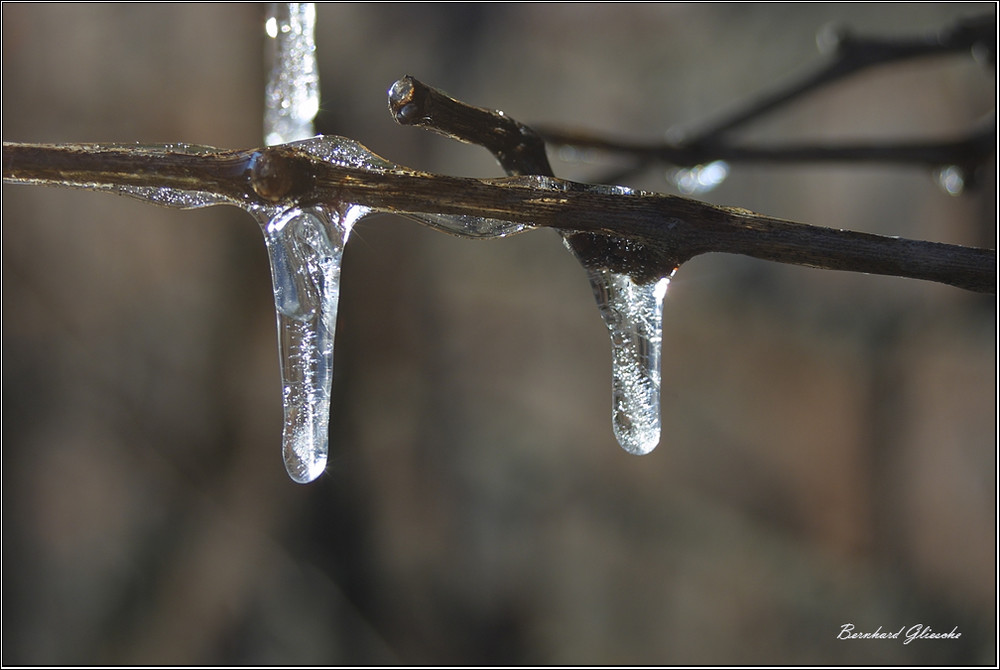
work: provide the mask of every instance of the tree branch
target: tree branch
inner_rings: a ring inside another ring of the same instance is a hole
[[[983,15],[961,19],[939,31],[921,36],[900,38],[865,37],[857,36],[844,29],[831,31],[820,35],[825,47],[832,50],[833,59],[826,65],[800,79],[769,93],[764,94],[731,114],[701,129],[686,141],[693,145],[716,139],[721,135],[775,110],[817,89],[870,68],[904,60],[962,53],[972,54],[975,48],[991,49],[989,59],[995,64],[996,16]]]
[[[211,191],[227,202],[242,207],[348,202],[401,214],[447,214],[483,217],[540,226],[611,235],[648,247],[650,253],[634,258],[624,243],[620,259],[634,277],[667,277],[676,266],[694,256],[710,252],[742,254],[765,260],[822,268],[925,279],[984,293],[996,292],[996,251],[811,226],[774,218],[735,208],[719,207],[677,196],[648,193],[616,195],[580,190],[571,182],[551,178],[511,177],[488,180],[436,175],[407,169],[373,170],[342,166],[319,160],[291,144],[245,151],[173,150],[151,155],[118,148],[82,145],[56,146],[3,143],[3,177],[5,181],[115,190],[124,185]]]
[[[659,162],[679,166],[692,166],[722,159],[734,163],[878,163],[938,166],[954,164],[968,166],[980,165],[995,152],[997,135],[995,117],[991,116],[969,133],[953,139],[940,141],[874,142],[832,145],[802,144],[788,144],[773,146],[742,146],[722,142],[676,143],[646,143],[618,140],[588,132],[543,128],[538,131],[547,143],[628,155],[637,158],[644,164]]]
[[[653,163],[663,163],[678,166],[692,166],[717,160],[766,163],[870,162],[939,166],[955,164],[969,170],[994,155],[996,144],[996,124],[995,115],[967,134],[950,140],[830,145],[801,144],[770,147],[738,146],[725,140],[725,135],[822,87],[873,67],[903,60],[968,52],[978,49],[988,50],[987,59],[995,65],[995,17],[985,15],[961,20],[937,33],[909,38],[876,38],[858,37],[844,31],[834,36],[832,61],[802,78],[752,100],[734,111],[673,143],[645,143],[624,141],[585,131],[535,127],[546,142],[555,145],[594,149],[633,157],[638,162],[623,174],[633,173]]]

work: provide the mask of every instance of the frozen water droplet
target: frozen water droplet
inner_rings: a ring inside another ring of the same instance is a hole
[[[953,196],[957,196],[962,194],[965,188],[966,182],[965,172],[959,166],[951,165],[939,169],[936,174],[936,180],[939,186],[947,193]]]
[[[633,454],[646,454],[654,449],[660,439],[660,372],[663,300],[670,278],[644,284],[638,283],[628,276],[605,269],[589,269],[588,274],[601,315],[609,329],[612,342],[612,414],[614,434],[623,448]]]
[[[419,108],[412,100],[414,89],[412,82],[409,78],[403,78],[396,81],[390,88],[388,92],[388,98],[390,110],[395,110],[394,114],[397,121],[404,124],[411,124],[417,121],[419,112]]]
[[[336,207],[318,206],[304,209],[292,208],[284,211],[262,209],[255,212],[264,230],[271,266],[277,319],[284,416],[283,439],[283,457],[288,474],[295,482],[306,483],[315,479],[324,471],[327,459],[330,404],[333,369],[333,349],[339,298],[341,266],[343,250],[353,225],[371,210],[353,204]]]
[[[713,190],[717,187],[729,176],[729,165],[724,161],[718,160],[704,165],[698,165],[688,168],[675,168],[668,171],[665,177],[682,193],[688,195],[704,194]]]
[[[264,128],[266,145],[275,145],[314,136],[313,121],[319,109],[320,98],[318,70],[315,52],[315,6],[311,3],[270,3],[268,9],[269,15],[265,24],[266,33],[271,39],[272,50],[271,69],[266,88]]]

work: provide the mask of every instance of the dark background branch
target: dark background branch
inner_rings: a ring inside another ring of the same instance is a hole
[[[832,52],[830,62],[808,75],[751,101],[713,123],[706,124],[685,139],[685,143],[693,146],[718,140],[722,135],[747,124],[825,86],[874,67],[911,59],[959,55],[971,57],[980,51],[989,64],[995,66],[996,26],[996,15],[983,15],[961,19],[938,31],[923,36],[896,38],[859,36],[847,29],[828,26],[821,31],[817,39],[823,49]]]
[[[680,166],[692,166],[717,160],[762,163],[787,163],[870,162],[934,166],[959,165],[969,173],[996,152],[996,121],[995,114],[964,135],[950,140],[915,140],[907,142],[876,142],[834,145],[811,144],[760,146],[742,146],[727,138],[730,133],[766,115],[781,109],[822,88],[875,67],[906,60],[964,54],[968,57],[976,56],[995,68],[996,16],[984,15],[960,20],[935,33],[909,38],[863,37],[829,27],[821,32],[818,40],[832,51],[830,62],[802,78],[750,100],[718,120],[686,133],[675,129],[670,134],[680,137],[673,142],[651,143],[618,140],[598,133],[536,125],[537,132],[551,145],[598,150],[632,157],[635,162],[631,167],[615,172],[614,177],[620,179],[658,163]]]

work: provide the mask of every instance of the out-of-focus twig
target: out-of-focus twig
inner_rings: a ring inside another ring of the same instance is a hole
[[[992,116],[972,131],[957,138],[940,141],[875,142],[829,145],[792,143],[770,146],[743,146],[727,143],[643,143],[618,140],[584,131],[575,131],[546,128],[538,131],[549,143],[628,155],[636,158],[645,164],[656,162],[680,166],[691,166],[719,160],[737,163],[878,163],[938,166],[954,164],[966,166],[980,164],[996,151],[996,119]]]
[[[823,49],[832,52],[832,59],[826,65],[796,81],[764,94],[726,116],[691,133],[686,142],[693,145],[712,140],[826,85],[873,67],[911,59],[966,53],[973,56],[973,49],[985,49],[989,58],[995,65],[996,16],[983,15],[961,19],[937,32],[914,37],[892,38],[858,36],[844,29],[827,29],[821,32],[818,39]]]
[[[759,96],[717,120],[685,133],[673,142],[629,142],[586,131],[536,126],[536,131],[551,145],[597,150],[628,156],[635,162],[615,175],[620,179],[655,164],[692,166],[718,160],[737,162],[780,163],[872,162],[934,166],[957,165],[970,169],[982,163],[996,151],[996,122],[995,114],[964,136],[938,141],[879,142],[829,145],[807,144],[764,146],[741,146],[728,139],[731,132],[820,88],[873,67],[904,60],[961,53],[980,54],[995,67],[996,28],[994,16],[986,15],[961,20],[936,33],[909,38],[860,37],[845,31],[825,31],[819,38],[832,50],[832,60],[804,77]]]

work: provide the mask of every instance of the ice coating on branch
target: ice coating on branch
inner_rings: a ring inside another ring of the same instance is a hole
[[[331,136],[320,136],[292,143],[294,147],[323,161],[341,166],[358,168],[378,172],[401,170],[399,166],[370,151],[367,147],[351,139],[343,137],[330,135]]]
[[[315,6],[311,3],[269,3],[265,29],[272,45],[271,71],[267,83],[264,121],[266,145],[275,145],[314,136],[313,121],[319,109],[320,100],[318,71],[315,53]]]
[[[354,224],[371,211],[364,207],[344,204],[335,207],[319,206],[302,209],[296,207],[283,211],[267,208],[255,212],[264,230],[271,266],[277,321],[284,415],[283,436],[283,458],[288,475],[296,482],[307,483],[319,477],[325,469],[328,453],[330,404],[333,373],[333,352],[340,288],[341,265],[344,247]]]
[[[359,168],[376,172],[400,171],[404,169],[370,151],[367,147],[351,139],[337,136],[322,136],[294,143],[293,146],[321,160],[341,166]],[[445,232],[466,237],[497,238],[521,232],[531,227],[526,224],[496,219],[465,215],[429,213],[404,213],[406,217],[420,222]],[[546,187],[540,183],[535,184],[534,180],[547,179],[540,177],[524,177],[521,181],[532,181],[531,185]]]
[[[13,183],[49,185],[113,193],[160,205],[182,209],[192,209],[221,204],[242,204],[207,190],[183,189],[168,187],[136,186],[97,181],[81,177],[74,178],[63,175],[58,179],[4,179]],[[99,154],[103,152],[127,153],[133,156],[141,156],[153,158],[166,157],[172,154],[217,154],[220,150],[213,147],[183,143],[172,143],[159,145],[127,143],[90,143],[86,144],[59,144],[60,149],[75,151],[91,154]]]
[[[132,186],[125,185],[114,187],[104,187],[100,190],[111,190],[127,196],[161,205],[182,209],[192,209],[227,203],[227,199],[212,193],[201,191],[192,191],[172,188]]]

